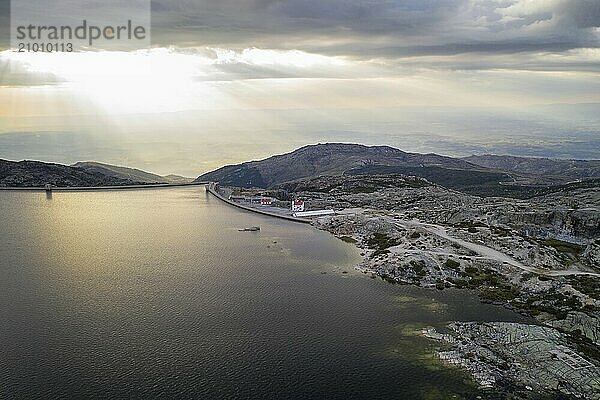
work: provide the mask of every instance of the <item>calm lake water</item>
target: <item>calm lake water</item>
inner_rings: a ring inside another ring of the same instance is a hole
[[[42,192],[0,191],[0,399],[65,398],[185,398],[398,399],[474,398],[479,394],[462,372],[437,366],[430,358],[435,344],[414,334],[423,325],[443,326],[448,320],[522,320],[519,316],[501,308],[482,304],[468,292],[438,291],[390,284],[353,271],[353,267],[359,260],[357,248],[309,226],[264,217],[232,208],[207,195],[203,188],[54,193],[51,199]],[[237,232],[238,227],[261,225],[261,232]]]

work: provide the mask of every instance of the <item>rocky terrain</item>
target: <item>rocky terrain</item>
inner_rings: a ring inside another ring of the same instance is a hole
[[[350,193],[354,194],[365,193],[372,193],[386,189],[411,188],[420,188],[433,186],[426,180],[418,177],[392,174],[388,175],[366,175],[354,176],[350,175],[338,176],[324,176],[287,182],[276,186],[273,189],[277,192],[285,194],[290,193],[312,192],[329,193]]]
[[[600,399],[600,367],[578,354],[577,349],[570,344],[567,336],[553,328],[515,323],[497,322],[490,323],[457,322],[449,324],[449,333],[439,333],[433,328],[423,330],[425,336],[445,342],[449,345],[449,349],[437,353],[439,358],[446,362],[469,370],[482,387],[504,386],[509,387],[514,391],[520,392],[525,398],[528,391],[536,393],[547,391],[553,391],[579,398],[594,400]]]

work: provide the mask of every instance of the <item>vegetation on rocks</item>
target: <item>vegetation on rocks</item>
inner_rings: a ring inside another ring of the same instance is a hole
[[[375,232],[367,241],[366,243],[368,247],[375,250],[370,257],[375,257],[378,255],[385,254],[389,252],[388,248],[395,246],[399,244],[399,240],[395,238],[390,237],[384,233]]]

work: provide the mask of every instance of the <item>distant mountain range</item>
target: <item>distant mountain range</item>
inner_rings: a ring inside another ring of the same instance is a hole
[[[489,196],[528,197],[545,191],[546,187],[550,185],[557,191],[561,185],[573,184],[572,181],[584,178],[600,178],[600,161],[579,161],[503,156],[474,156],[463,158],[455,158],[433,154],[408,153],[388,146],[367,146],[355,144],[331,143],[305,146],[292,152],[267,158],[267,159],[226,166],[198,177],[195,181],[216,181],[223,185],[243,187],[272,188],[287,182],[321,176],[348,175],[380,175],[399,174],[417,176],[446,187],[477,195]],[[598,185],[598,180],[590,180],[578,185]]]
[[[544,175],[572,180],[576,179],[596,177],[600,177],[600,160],[560,160],[545,158],[537,158],[491,155],[483,155],[479,156],[470,156],[462,159],[477,165],[495,170],[511,172],[522,174],[537,175]]]
[[[409,153],[389,146],[368,146],[353,144],[330,143],[305,146],[289,153],[274,156],[261,160],[226,166],[198,177],[195,182],[214,181],[227,186],[249,187],[276,189],[283,185],[287,188],[302,187],[302,184],[290,183],[310,179],[313,186],[326,180],[313,180],[318,177],[345,176],[350,180],[356,181],[361,176],[388,176],[385,181],[389,181],[390,176],[415,176],[447,188],[482,196],[530,197],[554,191],[583,187],[600,187],[600,160],[587,161],[488,155],[456,158],[432,154]],[[41,187],[48,184],[58,187],[127,185],[158,183],[189,183],[192,179],[174,175],[161,176],[137,169],[92,162],[79,162],[71,166],[35,161],[12,161],[0,160],[0,187]]]
[[[14,161],[0,160],[0,187],[42,187],[48,184],[58,187],[76,187],[130,185],[134,185],[154,183],[188,183],[193,179],[171,175],[163,177],[136,169],[91,162],[82,162],[70,166],[59,164],[34,161]]]

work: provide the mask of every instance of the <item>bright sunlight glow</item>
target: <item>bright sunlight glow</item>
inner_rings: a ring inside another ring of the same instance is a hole
[[[158,48],[133,52],[34,53],[1,52],[0,56],[12,62],[21,63],[28,73],[50,74],[57,77],[61,84],[84,96],[108,113],[118,114],[125,113],[163,112],[178,111],[193,108],[207,108],[232,107],[232,100],[220,90],[221,83],[217,69],[228,64],[242,64],[248,66],[267,66],[271,68],[283,67],[306,68],[321,65],[331,66],[342,65],[343,61],[333,58],[297,51],[283,51],[252,49],[246,49],[239,52],[227,49],[206,49],[182,52],[175,49]]]

